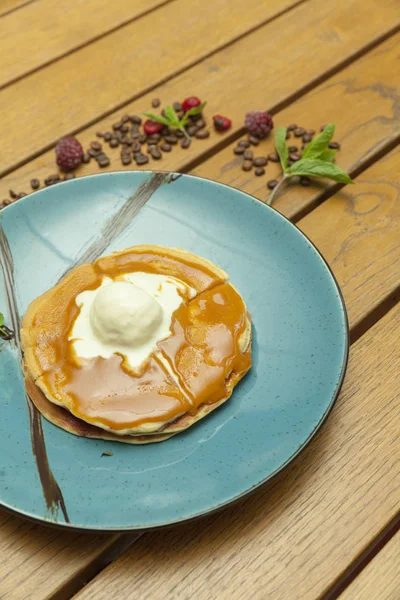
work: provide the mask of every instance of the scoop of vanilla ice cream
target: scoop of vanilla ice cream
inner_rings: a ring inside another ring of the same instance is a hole
[[[98,339],[104,343],[109,344],[115,343],[130,346],[139,346],[147,341],[160,325],[163,319],[163,310],[159,303],[148,293],[132,283],[124,281],[116,281],[98,289],[90,310],[90,322],[93,332]]]

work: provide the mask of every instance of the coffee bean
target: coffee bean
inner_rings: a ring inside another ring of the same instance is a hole
[[[126,165],[131,164],[132,160],[132,158],[130,154],[124,154],[122,155],[121,156],[121,160],[123,165]]]
[[[154,98],[151,102],[152,107],[155,108],[159,107],[161,103],[159,99],[158,98]]]
[[[88,155],[94,158],[99,154],[99,150],[95,150],[92,148],[90,148],[87,153],[88,153]]]
[[[304,134],[302,138],[304,143],[308,143],[312,140],[312,136],[307,134]]]
[[[290,151],[288,152],[296,152],[298,151],[298,147],[296,146],[289,146],[288,150]]]
[[[272,162],[279,162],[280,159],[279,158],[278,154],[275,152],[273,152],[268,154],[268,159]]]
[[[286,139],[290,139],[291,135],[291,132],[290,131],[286,131],[285,139],[288,140]]]
[[[17,193],[11,189],[9,190],[9,194],[12,199],[16,199],[17,197]]]
[[[326,127],[326,125],[323,125],[322,127],[321,125],[320,132],[324,131],[324,130]]]
[[[164,152],[170,152],[172,148],[172,146],[168,143],[164,142],[166,143],[164,143],[160,145],[160,149]]]
[[[136,142],[135,141],[132,145],[132,150],[135,154],[135,152],[140,152],[141,147],[140,143]]]
[[[142,122],[142,120],[140,116],[134,115],[130,117],[130,119],[133,124],[140,125]]]
[[[2,202],[1,206],[4,207],[5,207],[11,204],[11,201],[8,199],[4,199]]]
[[[161,159],[162,155],[158,147],[153,147],[150,153],[153,159],[157,160]]]
[[[102,156],[98,161],[98,165],[102,168],[106,167],[110,165],[110,159],[106,156]]]
[[[248,160],[252,160],[254,155],[253,151],[249,149],[246,149],[244,153],[244,159]]]
[[[258,137],[250,135],[248,138],[248,142],[249,141],[251,145],[258,146],[260,141]]]
[[[76,177],[75,173],[71,172],[64,174],[64,181],[71,180],[75,178]]]
[[[257,176],[261,176],[265,174],[265,169],[262,167],[258,167],[257,169],[256,167],[255,174]]]
[[[129,136],[125,136],[125,138],[124,143],[129,146],[132,146],[133,142],[133,141]]]
[[[124,134],[128,133],[129,129],[129,126],[127,125],[123,125],[120,130],[120,132]]]
[[[210,132],[209,131],[205,129],[198,130],[195,136],[198,139],[205,139],[209,137],[210,136]]]
[[[181,141],[181,147],[184,149],[188,149],[191,144],[191,140],[185,137]]]
[[[145,134],[141,134],[138,139],[138,140],[141,144],[146,142],[147,140],[147,135]]]
[[[161,135],[159,133],[155,133],[147,137],[147,141],[150,142],[157,142],[161,139]]]
[[[117,122],[112,125],[112,129],[115,131],[120,129],[122,127],[122,123],[121,122]]]
[[[182,130],[178,129],[175,132],[176,137],[179,138],[183,138],[185,134],[184,133]]]
[[[177,143],[178,142],[178,138],[174,135],[168,135],[164,137],[165,142],[166,142],[170,144],[174,144],[173,145]]]
[[[58,174],[53,174],[55,175],[51,175],[44,180],[45,185],[48,186],[58,183],[60,180],[60,178]]]
[[[301,159],[300,155],[297,153],[292,153],[290,154],[289,155],[289,160],[295,162]]]
[[[30,183],[33,190],[35,190],[39,188],[40,186],[40,182],[37,178],[33,178]]]
[[[104,152],[101,152],[97,154],[95,158],[96,161],[99,162],[105,158],[107,158],[107,157]]]
[[[195,122],[199,121],[203,119],[203,117],[202,113],[198,113],[200,114],[191,115],[190,118],[193,122]]]
[[[253,164],[251,160],[245,160],[242,164],[242,170],[245,171],[249,171],[253,168]]]
[[[205,126],[206,128],[206,123],[203,119],[199,119],[196,123],[196,125],[198,129],[199,130],[204,128]]]
[[[308,177],[304,176],[300,178],[300,184],[304,186],[309,186],[311,184],[311,180]]]
[[[196,135],[197,131],[197,127],[193,125],[192,125],[188,127],[187,126],[187,131],[188,135],[192,137]]]
[[[137,164],[138,165],[143,165],[148,163],[149,161],[149,157],[145,155],[142,154],[135,159]]]
[[[250,142],[247,140],[241,140],[238,142],[238,146],[243,146],[241,147],[248,148],[250,146]]]
[[[96,135],[98,138],[103,138],[104,136],[104,134],[102,132],[98,131],[97,130]]]
[[[140,150],[139,152],[135,152],[133,153],[133,157],[135,160],[141,156],[142,156],[142,152]]]
[[[130,121],[130,117],[129,115],[125,115],[121,118],[121,122],[124,123],[128,123]]]
[[[138,126],[134,125],[131,129],[131,136],[133,139],[137,139],[141,136]]]
[[[335,149],[339,150],[340,148],[340,144],[337,142],[330,142],[329,144],[329,148],[331,149]]]
[[[314,137],[315,132],[316,131],[312,129],[308,129],[307,131],[306,129],[306,134],[312,137],[313,135]]]
[[[104,140],[106,141],[110,141],[112,137],[112,134],[110,132],[106,132],[104,135]]]
[[[294,132],[295,137],[302,137],[306,132],[304,128],[300,127],[299,127],[295,129]]]
[[[92,142],[91,143],[91,147],[93,150],[98,152],[102,150],[102,146],[99,142],[95,141],[94,141]]]
[[[289,166],[293,165],[295,161],[291,160],[293,159],[288,158],[288,166]]]
[[[278,183],[278,181],[276,180],[269,180],[267,183],[267,187],[271,190],[275,188]]]
[[[23,192],[22,192],[18,194],[17,198],[20,199],[26,196],[27,194]]]
[[[91,158],[92,157],[88,155],[90,154],[85,153],[82,158],[82,162],[86,164],[90,162]]]
[[[297,129],[297,124],[291,124],[286,128],[290,131]]]
[[[180,102],[174,102],[173,105],[174,110],[177,112],[183,111],[182,110],[182,106]]]
[[[253,160],[253,164],[257,167],[262,167],[266,166],[268,162],[267,158],[263,157],[258,157]]]
[[[234,153],[238,155],[240,155],[244,154],[245,150],[246,149],[242,146],[236,146],[234,149]]]

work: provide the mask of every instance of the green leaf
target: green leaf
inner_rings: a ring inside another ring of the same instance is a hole
[[[327,149],[329,150],[325,150],[319,157],[319,159],[324,161],[333,163],[334,162],[337,150],[335,149]]]
[[[2,327],[3,326],[5,321],[4,316],[0,311],[0,327]]]
[[[167,126],[171,125],[168,119],[164,117],[159,115],[155,115],[150,113],[143,113],[143,115],[149,118],[154,121],[161,123]]]
[[[165,110],[165,114],[167,119],[168,119],[170,126],[177,127],[179,127],[179,119],[177,114],[175,110],[170,106],[166,106],[164,110]]]
[[[288,169],[288,159],[289,153],[288,148],[286,144],[286,128],[281,127],[276,130],[275,137],[275,147],[278,153],[283,170],[285,173]]]
[[[327,150],[329,143],[334,135],[335,127],[335,123],[331,123],[326,126],[322,132],[317,136],[307,145],[302,154],[303,158],[312,159],[321,158],[321,154]]]
[[[333,163],[317,159],[301,159],[293,164],[288,171],[290,175],[295,175],[328,178],[341,183],[354,183],[348,174]]]
[[[208,102],[204,102],[199,105],[199,106],[191,108],[185,113],[180,122],[179,125],[182,129],[185,126],[190,116],[193,116],[201,113],[205,107],[207,103]]]

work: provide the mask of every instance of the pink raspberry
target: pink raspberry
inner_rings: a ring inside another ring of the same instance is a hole
[[[217,131],[224,131],[230,129],[232,122],[230,119],[221,115],[215,115],[214,117],[213,115],[213,120],[214,126]]]
[[[250,134],[255,136],[259,138],[263,138],[267,136],[273,127],[273,121],[271,115],[267,112],[259,110],[254,110],[247,113],[245,117],[245,126]]]
[[[82,146],[76,138],[72,137],[65,137],[58,142],[55,149],[57,165],[66,171],[75,169],[77,167],[81,164],[83,155],[84,154]]]
[[[201,101],[198,97],[192,96],[194,97],[189,97],[185,99],[182,103],[182,108],[185,113],[189,110],[196,107],[201,105]]]
[[[164,125],[151,119],[147,119],[149,120],[146,120],[143,126],[144,130],[147,135],[152,135],[158,133],[163,129]]]

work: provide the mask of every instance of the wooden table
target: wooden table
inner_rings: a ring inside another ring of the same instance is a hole
[[[240,169],[242,158],[232,153],[237,139],[244,135],[243,118],[248,109],[267,108],[273,113],[276,126],[297,122],[312,129],[334,120],[341,148],[337,163],[353,175],[357,185],[344,187],[323,181],[308,187],[287,187],[276,200],[276,208],[296,223],[326,256],[342,288],[349,313],[352,346],[346,382],[329,420],[305,451],[280,475],[239,504],[202,520],[165,530],[121,536],[86,535],[49,529],[0,512],[0,598],[5,599],[109,599],[289,600],[339,597],[343,600],[400,598],[398,514],[400,503],[399,451],[400,219],[400,0],[191,0],[69,0],[1,0],[0,9],[1,200],[8,198],[9,190],[28,193],[33,176],[42,180],[55,172],[54,144],[62,135],[75,133],[86,148],[97,132],[106,130],[125,113],[138,114],[150,108],[151,98],[159,97],[164,105],[194,94],[208,101],[206,115],[225,114],[234,120],[230,132],[194,142],[187,151],[176,146],[156,167],[194,173],[235,186],[265,201],[268,191],[265,183],[279,174],[278,166],[270,163],[263,178]],[[78,176],[96,172],[99,166],[93,161],[79,169]],[[274,149],[270,137],[255,149],[262,155]],[[122,169],[118,149],[110,152],[112,169]]]

